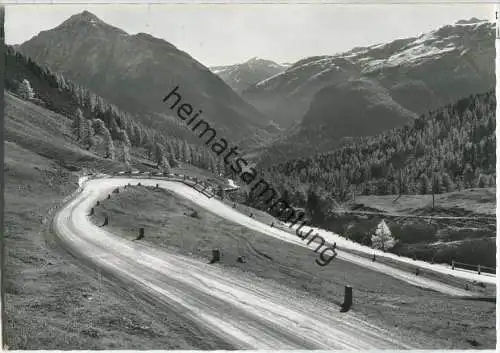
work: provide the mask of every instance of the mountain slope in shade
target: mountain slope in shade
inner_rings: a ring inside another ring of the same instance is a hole
[[[347,137],[353,137],[373,135],[409,122],[418,117],[415,113],[403,107],[392,99],[389,91],[372,80],[364,78],[348,81],[325,87],[316,94],[302,122],[292,127],[284,138],[270,146],[261,157],[262,162],[270,162],[281,161],[293,158],[298,158],[325,151],[331,150],[340,146]]]
[[[259,139],[265,141],[268,134],[265,129],[269,123],[269,119],[247,103],[218,77],[203,65],[184,52],[167,42],[144,33],[130,35],[122,30],[105,23],[91,13],[85,11],[71,17],[56,28],[43,32],[19,46],[20,51],[33,59],[38,63],[63,74],[74,81],[89,88],[118,106],[140,116],[146,113],[175,115],[162,100],[174,87],[178,86],[183,99],[194,107],[193,116],[200,108],[203,112],[202,117],[210,121],[217,131],[234,141],[245,138],[250,134],[257,135]]]
[[[234,90],[239,93],[252,85],[282,72],[286,69],[286,66],[278,64],[272,61],[255,57],[241,64],[237,64],[226,66],[216,66],[210,68],[212,72],[216,74]]]
[[[361,48],[355,48],[348,52],[330,56],[310,57],[297,62],[284,72],[253,85],[243,92],[242,96],[256,107],[273,118],[281,127],[289,127],[301,120],[308,109],[314,95],[324,87],[352,79],[363,77],[373,80],[388,90],[394,101],[406,108],[420,114],[457,100],[469,94],[486,91],[494,85],[494,60],[495,56],[494,35],[494,23],[472,19],[446,26],[417,37],[396,40],[390,43]]]

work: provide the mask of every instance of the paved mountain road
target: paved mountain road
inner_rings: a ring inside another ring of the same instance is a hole
[[[117,187],[138,183],[153,186],[157,184],[178,194],[223,217],[255,230],[299,245],[308,247],[305,243],[289,233],[272,228],[236,211],[217,200],[208,198],[182,183],[155,179],[120,178],[89,179],[81,184],[82,191],[60,209],[54,219],[54,229],[66,246],[76,253],[123,280],[134,284],[149,295],[154,297],[159,304],[167,305],[191,320],[207,328],[227,342],[240,349],[333,349],[410,348],[405,339],[357,318],[355,313],[340,313],[337,306],[329,302],[300,298],[288,288],[238,272],[207,264],[198,260],[157,249],[116,236],[90,222],[87,214],[97,201],[103,199]],[[340,258],[361,264],[383,272],[394,270],[390,275],[454,295],[469,295],[465,291],[429,280],[411,278],[410,274],[348,254],[338,254]]]

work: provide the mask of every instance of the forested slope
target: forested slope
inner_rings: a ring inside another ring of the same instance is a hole
[[[33,89],[35,96],[34,102],[74,120],[73,133],[82,146],[96,153],[100,150],[99,143],[107,146],[102,146],[103,154],[106,158],[115,159],[125,162],[124,150],[138,158],[150,159],[155,164],[161,163],[164,169],[181,162],[188,163],[219,173],[224,172],[224,163],[209,152],[206,147],[201,145],[196,135],[180,124],[177,120],[169,121],[164,121],[155,129],[147,127],[135,116],[120,109],[86,88],[74,83],[60,74],[40,66],[11,47],[7,45],[6,56],[6,89],[15,93],[19,93],[20,84],[25,78],[29,81]],[[109,132],[112,141],[111,146],[117,153],[109,153],[110,143],[105,139]],[[77,110],[81,110],[83,121],[79,119]],[[106,132],[96,120],[102,120]],[[152,121],[158,117],[151,116]]]
[[[357,194],[371,195],[404,194],[424,194],[448,192],[465,188],[494,186],[496,162],[495,115],[496,104],[494,90],[483,94],[472,95],[455,103],[421,116],[413,122],[403,127],[387,131],[374,137],[365,137],[352,140],[334,151],[271,166],[260,166],[265,172],[267,180],[277,189],[281,190],[292,204],[305,207],[309,193],[314,193],[341,201],[350,198],[353,191]]]

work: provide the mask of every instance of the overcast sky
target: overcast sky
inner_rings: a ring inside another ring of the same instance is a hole
[[[95,14],[105,22],[120,28],[131,34],[145,32],[168,41],[208,66],[238,63],[254,57],[266,58],[279,62],[294,62],[307,56],[335,54],[359,46],[364,46],[421,34],[447,24],[452,24],[458,20],[474,17],[494,20],[494,4],[460,4],[456,5],[418,4],[405,5],[385,4],[342,5],[336,4],[288,4],[284,5],[268,4],[253,5],[249,4],[198,4],[112,5],[91,5],[87,4],[65,5],[6,5],[5,35],[7,44],[19,44],[42,31],[55,27],[72,15],[87,10]]]

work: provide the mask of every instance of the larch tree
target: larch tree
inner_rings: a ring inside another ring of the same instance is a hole
[[[373,248],[378,249],[384,251],[392,249],[398,240],[393,237],[391,232],[384,219],[377,226],[374,233],[371,238],[372,246]]]

